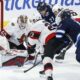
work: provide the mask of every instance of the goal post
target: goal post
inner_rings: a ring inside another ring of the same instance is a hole
[[[3,28],[3,0],[0,0],[0,32]]]

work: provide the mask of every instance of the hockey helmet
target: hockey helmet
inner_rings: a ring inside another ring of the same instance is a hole
[[[64,12],[63,10],[60,16],[62,18],[60,19],[71,18],[71,14],[69,10],[64,10]]]
[[[42,11],[46,9],[47,4],[43,2],[39,2],[37,8],[38,11]]]
[[[56,16],[62,9],[63,9],[61,5],[55,4],[54,6],[53,4],[52,10]]]
[[[37,9],[42,16],[45,16],[46,14],[47,7],[47,3],[41,2],[40,1],[37,7]]]

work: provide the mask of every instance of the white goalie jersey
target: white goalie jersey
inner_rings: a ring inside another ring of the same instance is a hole
[[[8,26],[4,28],[4,32],[8,35],[5,37],[7,37],[9,41],[17,45],[21,45],[19,44],[23,43],[24,40],[29,31],[27,30],[29,30],[29,26],[27,22],[23,23],[18,23],[18,21],[14,20],[15,21],[12,20]]]

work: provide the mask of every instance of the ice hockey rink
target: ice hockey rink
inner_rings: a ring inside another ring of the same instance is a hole
[[[74,46],[68,50],[66,54],[65,59],[63,62],[64,63],[58,63],[53,60],[53,64],[54,68],[53,75],[54,80],[80,80],[80,64],[76,62],[75,57],[75,52],[74,54],[75,50],[75,47]],[[41,77],[39,73],[39,72],[42,68],[42,64],[40,64],[35,67],[29,71],[25,73],[22,71],[25,70],[32,66],[34,64],[27,64],[22,67],[13,66],[9,67],[10,66],[6,67],[0,68],[0,80],[46,80],[45,77]]]

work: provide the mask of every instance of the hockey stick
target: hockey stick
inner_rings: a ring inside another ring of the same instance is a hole
[[[36,63],[39,53],[39,51],[35,57],[35,60],[33,64],[33,66],[26,70],[24,70],[24,74],[25,73],[29,71],[35,67],[42,62],[42,60]]]
[[[42,60],[40,61],[39,62],[34,64],[33,66],[28,69],[23,71],[25,73],[29,71],[35,67],[42,62]]]
[[[36,52],[35,59],[33,65],[35,65],[39,54],[39,52],[34,51]]]

